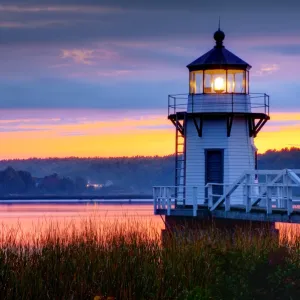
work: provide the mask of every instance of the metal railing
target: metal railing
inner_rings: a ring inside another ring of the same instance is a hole
[[[184,112],[188,111],[188,103],[190,109],[192,113],[199,112],[198,107],[205,108],[205,109],[214,108],[216,105],[220,108],[226,108],[228,112],[239,112],[240,105],[248,106],[251,112],[263,113],[269,116],[270,104],[269,94],[261,93],[242,94],[230,93],[224,94],[184,94],[168,95],[168,115],[176,114],[178,112]],[[248,101],[241,101],[243,96],[245,96],[244,100]]]
[[[223,189],[224,191],[223,195],[217,195],[213,193],[213,186],[217,185],[213,182],[206,185],[208,197],[208,208],[212,211],[224,204],[225,206],[225,211],[230,211],[231,199],[239,188],[241,190],[237,197],[242,197],[243,201],[238,204],[244,205],[246,212],[250,212],[252,208],[258,205],[261,207],[266,209],[267,214],[272,214],[272,208],[278,208],[284,210],[289,216],[293,211],[293,188],[300,188],[300,170],[282,169],[284,170],[258,170],[245,172],[231,185]],[[260,176],[260,182],[254,179]],[[213,201],[214,197],[218,197],[218,201]]]
[[[206,191],[201,199],[198,192],[202,188],[198,186],[157,186],[153,188],[154,210],[155,215],[161,210],[165,210],[167,215],[170,215],[172,210],[192,209],[192,215],[197,216],[198,205],[206,206],[211,212],[218,208],[225,211],[230,211],[232,206],[239,207],[245,210],[246,213],[251,213],[251,210],[257,207],[265,211],[268,215],[272,214],[274,209],[280,209],[282,213],[286,213],[289,217],[293,213],[295,206],[300,204],[300,200],[293,197],[293,188],[300,188],[300,170],[295,170],[286,169],[282,170],[260,170],[245,172],[232,184],[209,183],[204,187]],[[177,199],[177,190],[181,188],[185,188],[185,195],[189,195],[189,206],[184,205],[176,206],[176,202],[185,203],[185,199]],[[214,186],[223,186],[223,191],[222,195],[214,192]],[[259,175],[261,179],[260,183],[255,178]]]
[[[184,189],[185,194],[190,191],[193,199],[193,216],[196,216],[197,212],[198,202],[197,203],[198,198],[197,195],[198,191],[198,187],[192,186],[189,187],[185,186],[157,186],[153,188],[154,211],[156,215],[158,210],[166,210],[169,216],[172,210],[174,210],[185,207],[185,199],[179,191],[182,189]]]

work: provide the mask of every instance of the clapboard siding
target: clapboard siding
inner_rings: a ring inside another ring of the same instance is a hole
[[[186,185],[191,186],[198,186],[198,198],[200,203],[204,203],[205,190],[204,192],[205,180],[205,149],[220,148],[218,149],[227,149],[226,124],[226,119],[220,119],[218,120],[204,120],[203,125],[203,132],[202,137],[198,137],[198,133],[192,120],[189,120],[187,124],[186,143]],[[187,205],[192,203],[192,196],[187,189],[186,201]],[[226,150],[224,152],[224,161],[227,155]],[[225,173],[227,171],[224,169]]]
[[[248,132],[249,134],[248,121],[244,118],[234,118],[231,135],[229,139],[229,145],[228,150],[230,159],[228,164],[229,172],[228,180],[232,183],[246,170],[254,170],[255,166],[255,154],[253,144],[253,138],[250,138]],[[231,199],[231,204],[236,204],[243,203],[243,190],[241,186],[232,194]]]
[[[250,96],[246,94],[190,94],[188,98],[188,102],[187,111],[195,113],[196,112],[233,112],[231,111],[238,112],[250,112],[251,110],[250,100]]]
[[[205,149],[224,149],[224,183],[229,184],[233,183],[243,172],[250,169],[254,169],[255,164],[254,157],[253,139],[249,137],[248,124],[244,118],[235,118],[232,125],[231,136],[227,138],[227,131],[226,118],[221,119],[209,120],[203,120],[203,130],[202,137],[199,137],[193,121],[189,119],[187,123],[186,142],[186,186],[198,186],[198,202],[203,204],[205,195]],[[234,203],[243,203],[242,189],[238,189],[231,198]],[[186,204],[192,204],[192,189],[187,189],[186,198]]]

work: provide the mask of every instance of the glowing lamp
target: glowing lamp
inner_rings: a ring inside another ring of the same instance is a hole
[[[225,83],[223,78],[221,77],[217,77],[216,79],[215,77],[214,84],[214,91],[217,93],[222,93],[225,89]]]

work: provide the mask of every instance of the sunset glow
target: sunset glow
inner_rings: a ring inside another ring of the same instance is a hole
[[[270,97],[271,119],[255,139],[260,153],[273,149],[300,145],[299,69],[300,65],[299,54],[300,44],[298,15],[291,12],[286,5],[272,5],[272,12],[268,5],[260,4],[258,13],[256,5],[249,3],[248,9],[218,1],[211,6],[195,3],[191,6],[179,1],[172,1],[173,9],[159,1],[123,5],[125,1],[92,1],[82,2],[71,0],[64,3],[59,1],[5,1],[0,6],[1,19],[0,72],[0,159],[37,157],[92,156],[105,156],[165,155],[175,153],[175,130],[167,118],[167,95],[187,93],[189,89],[187,64],[212,48],[214,44],[213,34],[217,27],[220,11],[222,15],[222,29],[226,34],[224,42],[226,48],[251,64],[249,93],[267,93]],[[178,13],[184,22],[179,22]],[[280,13],[282,22],[277,21]]]
[[[173,154],[175,150],[175,131],[173,126],[167,118],[167,112],[161,111],[149,111],[149,115],[142,111],[129,111],[125,113],[121,111],[85,110],[73,110],[69,111],[63,110],[34,111],[18,110],[15,114],[16,118],[3,118],[0,122],[0,136],[1,144],[0,153],[1,159],[41,157],[67,157],[71,156],[86,157],[137,156],[135,155],[148,156],[158,155],[160,156]],[[269,149],[280,149],[285,147],[300,146],[300,114],[289,112],[291,113],[272,113],[271,119],[254,140],[261,154]],[[12,115],[7,109],[4,115]]]

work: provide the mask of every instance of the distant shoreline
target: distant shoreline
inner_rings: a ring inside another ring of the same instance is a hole
[[[153,203],[152,195],[108,195],[104,196],[94,195],[25,195],[15,195],[13,196],[4,196],[0,197],[0,205],[3,204],[84,204],[88,203],[127,204],[149,204]]]
[[[74,205],[93,204],[114,205],[114,204],[119,205],[151,205],[153,204],[153,200],[142,200],[138,199],[126,200],[78,200],[75,199],[71,200],[20,200],[4,200],[0,201],[0,206],[5,205],[35,205],[33,204],[40,205],[51,205],[49,204],[58,205]]]
[[[126,194],[104,195],[83,195],[85,194],[79,195],[55,195],[51,194],[47,195],[43,194],[45,195],[18,195],[0,196],[0,200],[53,200],[58,199],[65,200],[63,199],[69,200],[67,199],[89,200],[94,200],[101,199],[99,200],[114,199],[152,199],[153,196],[149,194],[142,195],[138,194]]]

